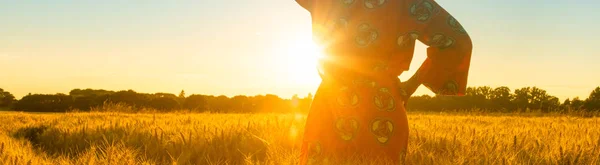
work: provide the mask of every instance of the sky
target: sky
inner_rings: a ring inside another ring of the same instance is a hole
[[[153,93],[158,92],[178,93],[184,89],[187,94],[238,95],[276,94],[289,99],[294,93],[303,96],[315,92],[320,82],[315,65],[316,57],[312,43],[310,14],[291,0],[222,0],[218,1],[198,0],[165,1],[161,0],[128,1],[116,0],[93,1],[87,0],[0,0],[0,87],[20,98],[29,93],[40,93],[45,94],[66,93],[75,88],[86,88],[116,90],[132,89],[139,92]],[[442,6],[458,19],[471,36],[474,45],[469,77],[469,86],[507,86],[513,89],[529,86],[536,86],[561,99],[577,97],[586,98],[595,87],[600,86],[600,50],[596,49],[600,30],[600,1],[592,0],[436,0]],[[419,43],[409,72],[404,73],[400,78],[405,79],[411,76],[425,58],[425,46]],[[422,86],[416,94],[433,94]]]

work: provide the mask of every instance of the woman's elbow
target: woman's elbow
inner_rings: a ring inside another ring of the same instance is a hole
[[[473,45],[471,38],[470,39],[469,35],[462,35],[464,36],[457,37],[456,44],[456,52],[457,50],[459,54],[462,54],[461,57],[470,56],[471,56]]]
[[[470,36],[468,35],[467,34],[465,38],[464,36],[464,39],[461,45],[461,49],[462,49],[466,52],[472,52],[473,46],[473,44]]]

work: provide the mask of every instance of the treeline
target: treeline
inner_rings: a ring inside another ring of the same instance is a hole
[[[571,99],[567,99],[562,102],[556,97],[549,94],[544,90],[536,87],[527,87],[516,89],[513,93],[509,87],[501,87],[493,88],[486,86],[482,87],[469,87],[466,91],[465,96],[461,97],[451,96],[437,96],[433,97],[425,95],[423,96],[414,96],[409,99],[407,106],[408,109],[416,110],[431,111],[458,110],[476,110],[486,112],[498,112],[533,111],[552,112],[575,111],[600,111],[600,87],[595,88],[590,94],[588,98],[584,100],[577,97]]]
[[[176,110],[183,110],[193,112],[240,113],[272,112],[276,113],[297,112],[308,112],[312,99],[312,95],[302,98],[295,96],[290,99],[284,99],[275,95],[239,96],[230,97],[224,96],[200,95],[195,94],[186,97],[184,90],[178,95],[167,93],[139,93],[132,90],[118,91],[87,89],[75,89],[66,94],[30,94],[19,100],[15,100],[14,96],[0,88],[0,108],[31,112],[62,112],[75,110],[82,111],[100,110],[107,105],[124,105],[123,111],[134,112],[148,110],[154,110],[162,112],[168,112]],[[567,99],[562,102],[556,97],[549,94],[544,90],[536,87],[528,87],[517,89],[513,91],[507,87],[492,88],[484,86],[482,87],[469,87],[464,97],[448,96],[414,96],[409,99],[407,106],[408,110],[431,111],[462,110],[467,111],[475,110],[486,112],[509,112],[535,110],[544,112],[583,111],[600,111],[600,87],[595,88],[586,99],[573,98]],[[120,110],[118,107],[110,110]]]
[[[166,93],[156,93],[152,94],[144,93],[139,93],[132,90],[117,91],[113,91],[89,89],[74,89],[67,94],[30,94],[15,102],[11,109],[20,111],[35,112],[55,112],[78,111],[88,111],[96,109],[103,109],[103,106],[110,105],[119,105],[125,111],[131,112],[151,110],[155,110],[161,112],[168,112],[176,110],[185,110],[191,112],[239,113],[271,112],[278,113],[307,111],[310,105],[312,96],[300,99],[297,95],[290,99],[283,99],[275,95],[239,96],[231,97],[223,96],[201,95],[194,94],[186,97],[184,91],[177,95]],[[119,109],[110,109],[113,111],[119,111]]]

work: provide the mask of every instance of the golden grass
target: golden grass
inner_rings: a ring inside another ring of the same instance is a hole
[[[297,164],[300,144],[305,119],[303,115],[289,114],[285,115],[271,114],[192,114],[180,113],[158,114],[130,114],[109,112],[52,114],[41,114],[6,112],[0,112],[0,164]],[[409,150],[405,160],[407,164],[600,164],[600,118],[586,118],[562,116],[533,117],[511,116],[496,116],[453,114],[409,113],[409,120],[411,129]],[[382,160],[371,160],[367,158],[356,158],[352,160],[331,160],[332,164],[382,164],[389,163]]]

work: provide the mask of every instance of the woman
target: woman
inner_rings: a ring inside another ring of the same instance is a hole
[[[306,129],[301,151],[301,164],[309,163],[322,164],[332,157],[342,158],[355,155],[376,156],[395,161],[401,161],[407,147],[409,130],[405,107],[405,102],[421,84],[427,87],[438,95],[461,95],[465,92],[472,48],[471,40],[461,25],[445,10],[432,0],[295,0],[311,13],[315,41],[324,46],[326,57],[320,63],[320,72],[322,80],[307,118]],[[410,79],[401,83],[398,77],[404,71],[408,70],[413,54],[416,39],[429,46],[426,60]]]

